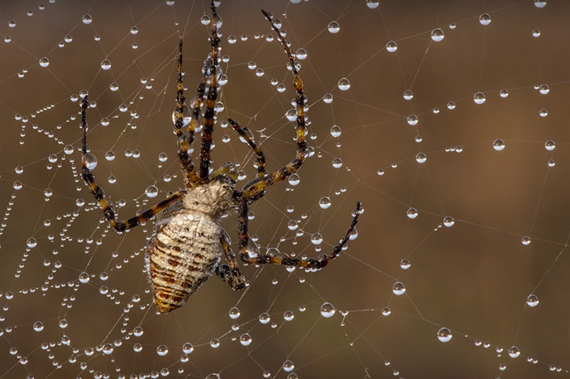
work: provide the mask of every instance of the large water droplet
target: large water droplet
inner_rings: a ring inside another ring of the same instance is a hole
[[[155,185],[151,185],[147,187],[145,191],[146,196],[150,198],[155,198],[158,194],[158,189]]]
[[[452,334],[450,330],[450,329],[444,327],[440,329],[439,329],[437,333],[437,336],[440,341],[446,343],[444,342],[449,342],[452,338]]]
[[[322,304],[320,310],[321,315],[326,318],[330,318],[334,315],[336,311],[334,306],[330,303],[328,302],[326,302]]]
[[[338,82],[338,88],[342,91],[347,91],[350,87],[351,86],[350,81],[346,78],[341,78]]]
[[[400,296],[404,294],[406,290],[406,289],[403,283],[399,282],[395,282],[397,283],[394,283],[393,288],[392,290],[395,295]]]

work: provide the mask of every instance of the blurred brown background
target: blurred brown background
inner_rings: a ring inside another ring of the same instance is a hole
[[[373,10],[363,1],[223,1],[219,11],[223,21],[222,54],[231,58],[221,66],[229,79],[220,95],[225,107],[219,119],[233,118],[252,130],[266,154],[270,171],[294,158],[294,129],[284,116],[294,95],[284,53],[277,43],[264,41],[270,30],[259,9],[265,9],[281,20],[293,47],[309,51],[301,71],[310,105],[309,142],[315,153],[302,168],[298,187],[279,182],[254,207],[250,229],[262,251],[272,246],[289,253],[318,255],[308,237],[318,231],[325,239],[322,252],[328,252],[346,229],[357,199],[365,203],[356,238],[347,252],[320,273],[288,272],[282,267],[242,268],[251,283],[249,290],[236,294],[214,277],[182,308],[165,316],[156,316],[143,266],[146,238],[152,234],[152,222],[120,236],[99,221],[102,214],[77,174],[80,164],[79,106],[69,98],[85,89],[97,106],[88,110],[89,145],[99,162],[94,174],[112,201],[126,200],[119,214],[127,218],[181,187],[171,118],[175,91],[175,52],[179,35],[184,34],[185,85],[190,99],[208,51],[208,27],[200,24],[200,17],[210,14],[207,1],[183,1],[79,2],[59,0],[49,3],[0,1],[0,31],[4,40],[0,46],[0,207],[4,215],[0,240],[1,343],[0,378],[62,378],[143,375],[167,369],[172,377],[205,377],[212,372],[226,378],[289,376],[280,366],[289,358],[298,377],[513,377],[536,378],[567,376],[570,365],[569,320],[568,197],[569,188],[568,117],[569,2],[551,0],[541,9],[531,1],[383,1]],[[213,167],[227,161],[239,163],[250,179],[254,173],[252,155],[233,133],[216,125]],[[318,310],[326,300],[338,310],[331,319],[323,318]],[[223,221],[227,231],[237,242],[237,223],[234,215]],[[450,328],[454,337],[446,344],[437,340],[439,328]],[[195,345],[188,362],[180,362],[183,342]],[[145,187],[155,184],[161,191],[156,199],[145,198]],[[305,235],[296,237],[286,224],[297,219]],[[391,293],[394,282],[401,281],[408,291],[401,297]],[[349,91],[339,91],[336,83],[345,76],[352,83]],[[527,296],[535,293],[541,302],[534,309],[526,305]],[[434,43],[429,33],[440,27],[446,37]],[[474,104],[473,95],[480,90],[487,96],[484,105]],[[342,136],[333,139],[328,130],[335,124],[342,127]],[[317,202],[329,195],[333,206],[322,211]],[[246,332],[254,340],[246,348],[237,341]],[[498,152],[492,148],[494,139],[504,139],[505,150]],[[266,311],[272,317],[269,325],[260,324],[257,317]],[[341,24],[337,35],[326,30],[332,20]],[[484,27],[478,20],[481,14],[489,13],[492,22]],[[419,117],[418,126],[410,126],[405,119],[413,113]],[[101,70],[100,63],[105,57],[113,63],[110,71]],[[386,52],[387,41],[397,41],[397,53]],[[242,314],[234,321],[227,314],[234,305]],[[270,81],[274,78],[288,88],[281,94]],[[512,359],[506,351],[516,345],[522,354]],[[413,206],[420,214],[413,221],[405,214]],[[77,281],[82,271],[92,275],[87,284]],[[441,226],[446,215],[455,219],[453,227]],[[145,330],[140,338],[131,335],[138,324]],[[166,356],[156,354],[159,344],[169,347]],[[108,343],[115,345],[112,355],[100,351]],[[248,61],[265,70],[258,78]],[[412,262],[408,271],[399,267],[402,258]],[[329,91],[335,98],[330,105],[321,100]],[[339,170],[330,164],[338,156],[344,163]],[[546,140],[556,141],[554,151],[544,149]],[[139,151],[139,158],[125,157],[125,150]],[[427,155],[426,163],[415,162],[419,151]],[[116,152],[112,163],[104,159],[106,151]],[[80,20],[88,13],[94,21],[87,26]],[[37,239],[36,247],[25,248],[29,237]],[[33,331],[35,321],[43,322],[43,332]],[[541,95],[537,87],[548,84],[549,94]],[[413,100],[403,99],[404,90],[413,90]],[[71,156],[63,152],[65,144],[76,148]],[[292,322],[283,319],[286,310],[295,313]],[[41,57],[49,58],[48,68],[38,66]],[[217,350],[209,346],[212,338],[221,341]],[[109,91],[111,82],[118,82],[120,91]],[[24,184],[20,191],[12,188],[16,179]],[[158,154],[167,153],[168,161],[159,163]],[[229,34],[238,37],[234,45],[227,43]],[[75,204],[79,197],[88,203],[81,208]],[[392,310],[387,318],[380,311],[386,306]],[[527,235],[532,241],[527,247],[520,242]],[[53,193],[46,202],[44,192],[48,187]],[[133,351],[134,343],[142,344],[142,352]]]

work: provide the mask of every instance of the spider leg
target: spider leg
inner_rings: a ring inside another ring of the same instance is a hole
[[[211,34],[210,39],[211,51],[208,59],[210,60],[209,69],[205,71],[205,75],[208,75],[208,90],[206,95],[205,108],[203,119],[203,129],[201,135],[200,168],[200,184],[208,183],[210,180],[209,172],[211,163],[210,158],[215,112],[215,106],[217,98],[218,87],[217,75],[218,59],[218,55],[220,43],[217,26],[219,20],[213,0],[211,6],[212,17],[211,24]]]
[[[227,177],[231,178],[235,182],[237,179],[237,173],[236,173],[234,165],[230,162],[226,162],[219,167],[219,168],[212,172],[211,177],[214,180],[219,177]]]
[[[362,209],[362,203],[358,202],[350,225],[345,234],[329,255],[324,254],[318,258],[304,258],[292,257],[284,252],[277,255],[261,254],[251,251],[248,246],[249,241],[249,237],[247,229],[247,218],[248,204],[247,200],[243,197],[240,208],[239,222],[240,226],[240,258],[246,264],[260,265],[263,264],[278,264],[288,266],[292,266],[310,269],[319,269],[325,267],[330,261],[335,259],[349,239],[355,228]]]
[[[181,37],[179,43],[177,60],[178,62],[177,85],[176,104],[174,115],[175,132],[177,139],[178,156],[184,176],[184,179],[186,188],[190,188],[198,184],[199,180],[196,174],[192,160],[189,154],[191,146],[194,140],[195,130],[198,123],[201,105],[201,100],[203,96],[205,87],[205,79],[198,85],[196,97],[192,101],[193,108],[192,113],[192,119],[188,122],[184,120],[184,112],[189,108],[185,104],[184,88],[183,81],[184,77],[183,68],[183,41]],[[183,132],[183,127],[188,124],[187,134]]]
[[[235,131],[246,141],[257,156],[257,178],[264,178],[267,174],[265,168],[266,162],[264,154],[261,150],[253,140],[252,136],[250,136],[250,132],[247,128],[245,129],[240,126],[239,123],[229,118],[228,121],[232,126]]]
[[[304,106],[306,101],[306,97],[303,90],[303,83],[295,64],[294,58],[283,36],[275,25],[270,14],[262,10],[263,14],[270,23],[277,35],[284,49],[288,56],[291,69],[294,78],[293,82],[296,93],[295,99],[297,116],[296,121],[296,138],[297,148],[296,157],[280,169],[275,171],[263,179],[254,180],[244,186],[243,191],[243,195],[247,200],[251,202],[263,197],[267,187],[277,182],[285,179],[298,170],[304,162],[306,153],[307,145],[305,140],[306,126]]]
[[[83,131],[82,154],[82,168],[81,175],[84,181],[98,202],[103,211],[105,218],[114,229],[119,232],[130,229],[155,216],[181,199],[186,191],[178,191],[147,210],[131,218],[122,221],[118,221],[113,207],[107,201],[103,189],[96,184],[94,176],[91,170],[86,166],[90,159],[87,150],[87,133],[86,110],[88,106],[88,100],[86,95],[81,102],[82,112],[81,124]]]
[[[220,240],[227,264],[219,264],[215,266],[215,273],[219,276],[234,290],[240,290],[249,285],[248,284],[247,280],[241,272],[237,263],[236,257],[231,248],[229,237],[223,230]]]

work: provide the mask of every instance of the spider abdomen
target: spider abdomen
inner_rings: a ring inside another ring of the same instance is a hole
[[[189,210],[180,210],[173,218],[159,226],[155,234],[150,241],[146,255],[147,270],[152,285],[155,302],[160,313],[166,313],[184,305],[189,296],[199,288],[212,274],[220,259],[222,246],[220,242],[221,228],[211,217],[200,212]]]

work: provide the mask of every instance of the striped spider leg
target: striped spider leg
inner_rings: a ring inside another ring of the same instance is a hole
[[[301,267],[311,269],[320,269],[337,257],[355,229],[359,216],[362,211],[361,201],[357,203],[351,223],[344,236],[334,248],[330,255],[324,255],[317,259],[311,258],[305,259],[292,257],[284,252],[277,256],[257,253],[252,251],[249,247],[248,221],[247,217],[249,204],[263,197],[267,188],[275,183],[286,179],[298,170],[304,162],[306,154],[307,146],[305,139],[306,129],[305,111],[304,107],[307,100],[303,90],[303,82],[299,75],[293,55],[286,41],[274,22],[271,14],[263,10],[262,12],[271,25],[272,29],[277,33],[278,38],[288,57],[293,77],[293,82],[296,92],[295,101],[297,117],[296,122],[296,136],[297,150],[296,157],[283,167],[268,175],[265,170],[265,159],[262,152],[250,138],[240,132],[240,134],[250,145],[258,157],[258,173],[257,178],[246,184],[241,192],[237,190],[233,197],[239,202],[239,236],[240,258],[244,263],[257,265],[266,264],[278,264]],[[238,130],[239,126],[230,119],[233,128]]]

